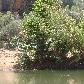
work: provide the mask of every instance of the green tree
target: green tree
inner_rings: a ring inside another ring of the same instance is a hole
[[[17,21],[14,16],[11,12],[7,12],[6,14],[0,13],[0,41],[2,48],[3,47],[5,46],[2,46],[4,43],[10,44],[12,37],[17,36],[20,30],[19,28],[20,22],[19,18]]]
[[[25,39],[26,46],[27,45],[28,45],[27,49],[29,50],[26,52],[32,52],[33,50],[32,56],[34,59],[38,59],[41,62],[47,58],[51,59],[53,58],[56,60],[51,60],[55,63],[59,61],[62,62],[63,60],[65,64],[68,52],[71,52],[74,57],[75,55],[75,58],[80,59],[81,55],[81,51],[83,51],[84,42],[84,38],[83,23],[84,22],[83,18],[79,20],[81,20],[81,21],[77,23],[75,19],[68,15],[67,10],[66,8],[62,8],[58,2],[57,0],[37,0],[34,5],[32,10],[29,14],[24,17],[22,25],[24,32],[26,41]],[[27,55],[30,56],[30,54]]]

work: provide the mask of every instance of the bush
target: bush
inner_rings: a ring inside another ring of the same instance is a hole
[[[0,13],[0,42],[4,42],[3,45],[5,43],[10,44],[11,39],[15,36],[17,36],[20,30],[19,26],[20,24],[20,20],[16,20],[14,16],[11,12],[7,12],[6,14]],[[2,47],[3,47],[3,46],[2,45]]]
[[[78,61],[81,57],[82,54],[81,54],[84,50],[84,33],[83,29],[84,27],[83,22],[84,24],[84,20],[83,16],[77,24],[76,19],[73,18],[67,14],[67,9],[62,8],[58,3],[58,1],[54,0],[37,0],[35,3],[33,8],[31,12],[27,15],[25,15],[23,21],[22,26],[24,31],[23,32],[25,37],[24,40],[23,44],[26,44],[23,50],[26,50],[26,52],[28,56],[29,57],[34,58],[31,60],[36,61],[34,60],[39,60],[39,63],[43,63],[43,62],[46,58],[53,59],[53,58],[56,60],[51,60],[55,63],[59,63],[63,62],[66,63],[67,56],[70,51],[72,55],[68,58],[70,58],[72,56],[74,57],[75,55],[75,60],[70,60],[73,61]],[[33,52],[31,56],[31,54],[32,50]]]

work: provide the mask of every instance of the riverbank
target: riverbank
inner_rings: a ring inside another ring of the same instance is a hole
[[[2,48],[0,50],[0,71],[10,71],[25,70],[47,70],[45,69],[54,70],[67,70],[68,69],[69,70],[84,69],[84,58],[81,59],[77,61],[78,60],[74,60],[75,58],[74,57],[68,58],[63,59],[65,60],[61,59],[63,61],[57,61],[57,59],[55,58],[50,58],[40,59],[42,60],[39,59],[31,60],[28,58],[26,58],[25,63],[26,61],[26,65],[22,64],[24,65],[18,64],[18,60],[20,57],[21,52],[17,50],[10,50]]]
[[[16,66],[19,56],[20,52],[17,50],[8,50],[3,48],[1,49],[0,50],[0,71],[13,71],[16,70],[12,67],[14,67],[15,64]]]

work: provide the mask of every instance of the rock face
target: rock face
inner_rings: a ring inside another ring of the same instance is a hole
[[[14,4],[15,6],[14,10],[15,9],[16,10],[20,9],[23,3],[22,4],[23,0],[16,0]]]
[[[4,12],[9,11],[13,11],[24,10],[26,8],[30,8],[35,0],[0,0],[0,11]]]
[[[2,8],[2,1],[0,0],[0,12]]]
[[[10,11],[8,10],[13,11],[17,10],[21,7],[23,0],[0,0],[0,11]]]

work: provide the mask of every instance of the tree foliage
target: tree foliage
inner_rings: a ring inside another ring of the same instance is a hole
[[[1,44],[2,47],[4,47],[4,45],[2,46],[2,44],[4,44],[4,43],[10,43],[11,42],[12,37],[17,36],[19,31],[21,30],[19,29],[19,23],[20,23],[20,20],[16,20],[15,17],[11,12],[7,12],[6,14],[0,13],[0,42],[3,43]]]
[[[24,36],[24,41],[23,43],[27,45],[24,45],[24,50],[26,50],[26,55],[31,58],[32,62],[36,60],[38,60],[38,63],[43,63],[43,61],[47,59],[49,61],[56,63],[70,64],[74,62],[74,61],[76,62],[81,59],[82,55],[83,57],[84,47],[84,27],[83,22],[84,24],[84,19],[83,12],[80,13],[81,15],[82,16],[78,18],[80,19],[77,23],[77,19],[74,18],[70,15],[68,14],[72,11],[66,8],[62,8],[62,6],[60,5],[58,0],[36,0],[34,4],[31,12],[27,15],[27,14],[25,15],[23,20],[22,25]],[[69,61],[68,57],[70,58],[75,57],[75,59],[70,61],[70,62],[67,63],[66,58]],[[71,54],[69,57],[68,55],[69,51]]]

